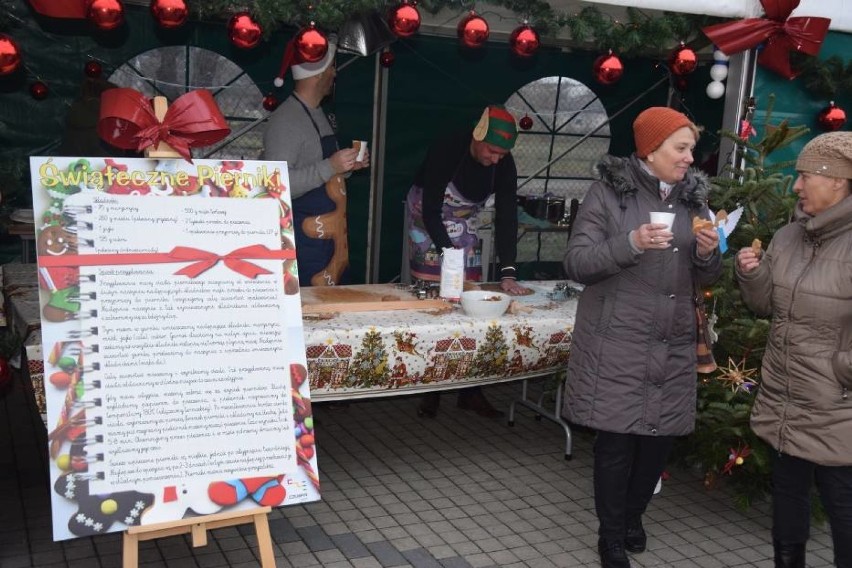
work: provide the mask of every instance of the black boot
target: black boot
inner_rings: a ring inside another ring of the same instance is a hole
[[[775,540],[773,541],[774,549],[775,568],[805,568],[806,543],[792,543]]]
[[[625,552],[624,543],[620,540],[606,540],[601,538],[598,542],[598,549],[602,568],[630,568],[630,563]]]
[[[479,387],[470,387],[459,391],[457,406],[466,410],[472,410],[481,416],[488,418],[499,418],[503,416],[503,412],[494,408],[485,397]]]
[[[647,537],[640,518],[636,520],[627,522],[627,525],[625,541],[625,549],[632,553],[640,553],[646,551]]]
[[[425,394],[418,408],[418,416],[432,418],[436,417],[440,403],[440,393],[435,392]]]

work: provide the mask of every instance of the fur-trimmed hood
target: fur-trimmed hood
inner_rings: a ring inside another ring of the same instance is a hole
[[[659,180],[646,172],[641,166],[639,158],[633,154],[626,158],[606,155],[596,164],[594,169],[600,180],[606,184],[622,198],[638,191],[642,186],[657,191]],[[711,187],[708,175],[698,170],[690,167],[683,181],[676,183],[673,191],[680,191],[678,199],[686,204],[689,209],[696,210],[706,206]]]

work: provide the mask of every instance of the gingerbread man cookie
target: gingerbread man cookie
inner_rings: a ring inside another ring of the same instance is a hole
[[[335,208],[332,212],[305,219],[302,224],[303,231],[309,237],[319,239],[331,239],[334,244],[333,254],[328,264],[311,278],[311,285],[316,286],[324,286],[335,285],[339,283],[342,275],[349,263],[348,254],[348,238],[346,212],[346,188],[343,176],[335,175],[325,185],[326,193],[335,204]]]
[[[42,310],[42,314],[45,320],[52,322],[62,322],[73,318],[80,309],[80,304],[77,300],[79,293],[79,267],[50,267],[48,268],[39,268],[38,274],[40,288],[49,292],[50,298]],[[54,257],[69,254],[77,254],[77,237],[64,226],[57,224],[52,224],[41,229],[37,241],[37,251],[39,256]]]

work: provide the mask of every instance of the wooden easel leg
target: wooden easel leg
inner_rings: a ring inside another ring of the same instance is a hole
[[[208,542],[207,531],[223,527],[254,523],[257,537],[262,568],[276,568],[276,565],[267,515],[272,507],[266,506],[248,510],[234,511],[184,519],[149,525],[129,527],[124,533],[123,544],[123,568],[138,568],[138,542],[191,533],[193,547],[206,546]]]
[[[276,565],[269,526],[267,513],[254,514],[254,521],[262,568],[276,568]]]
[[[123,568],[138,568],[138,536],[134,534],[130,535],[126,530],[123,534]]]

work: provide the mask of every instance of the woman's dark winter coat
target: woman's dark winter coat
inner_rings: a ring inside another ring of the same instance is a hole
[[[610,432],[646,435],[684,435],[693,431],[696,407],[696,325],[694,280],[704,287],[718,279],[722,267],[718,249],[707,259],[698,258],[692,227],[692,217],[710,218],[706,203],[710,184],[704,175],[691,169],[682,181],[676,184],[664,201],[659,194],[659,180],[645,171],[635,155],[628,158],[606,157],[598,166],[600,180],[591,186],[579,210],[563,263],[568,277],[586,286],[579,299],[568,371],[568,385],[563,414],[574,423]],[[629,241],[629,232],[648,222],[650,211],[675,212],[672,246],[664,250],[634,251]]]

